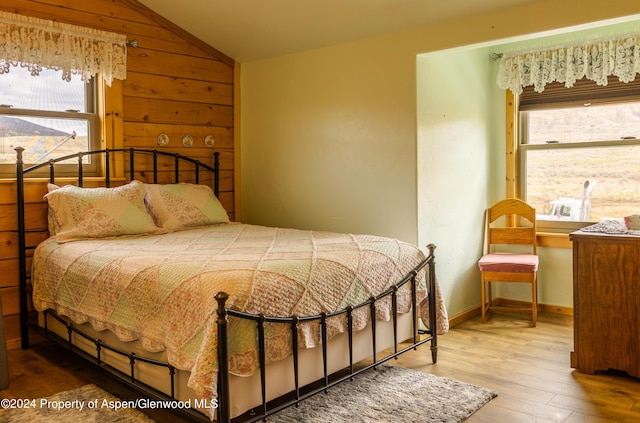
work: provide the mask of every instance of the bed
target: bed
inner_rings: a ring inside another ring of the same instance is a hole
[[[383,237],[266,227],[230,221],[219,200],[219,160],[216,152],[212,166],[184,156],[151,150],[104,150],[63,157],[42,165],[24,168],[21,148],[17,148],[17,183],[23,349],[28,347],[28,300],[33,302],[40,326],[68,341],[79,354],[90,354],[97,364],[123,376],[130,383],[156,399],[168,399],[171,409],[188,408],[191,416],[227,421],[257,421],[303,399],[327,389],[423,343],[430,343],[433,363],[437,361],[437,335],[447,330],[446,315],[435,276],[434,246],[429,246],[427,254],[405,242]],[[48,239],[28,246],[29,233],[25,224],[25,175],[49,167],[47,200],[48,208]],[[100,161],[105,175],[103,187],[85,188],[82,166],[88,155]],[[57,185],[56,163],[78,160],[78,174],[74,182]],[[167,157],[174,166],[172,183],[158,183],[158,161]],[[151,157],[152,167],[148,182],[135,179],[138,156]],[[128,177],[112,182],[113,166],[128,162]],[[369,365],[356,364],[370,357]]]

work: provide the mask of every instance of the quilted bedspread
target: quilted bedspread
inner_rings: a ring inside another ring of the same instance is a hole
[[[79,323],[89,322],[98,330],[110,329],[123,341],[138,339],[148,351],[166,350],[168,361],[177,368],[191,371],[189,385],[202,398],[215,397],[217,377],[217,338],[215,294],[221,290],[230,294],[228,305],[243,311],[275,316],[310,315],[333,311],[363,302],[400,280],[425,257],[420,250],[409,244],[383,237],[284,229],[231,223],[159,235],[78,241],[58,244],[53,237],[40,244],[33,255],[33,303],[37,310],[53,309]],[[230,373],[249,376],[258,369],[256,338],[252,323],[230,317],[229,328]],[[291,355],[290,328],[272,324],[267,329],[267,360],[271,362]],[[301,340],[307,348],[318,343],[318,325],[307,324],[300,328]],[[410,311],[409,284],[398,295],[399,312]],[[363,308],[355,318],[356,328],[364,328],[369,308]],[[345,330],[344,318],[331,321],[330,335]],[[382,305],[375,311],[379,319],[390,319],[390,310]],[[425,279],[421,277],[418,299],[425,298]]]

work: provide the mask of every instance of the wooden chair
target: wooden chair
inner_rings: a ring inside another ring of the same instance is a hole
[[[482,323],[485,322],[487,311],[492,310],[531,312],[533,326],[537,325],[537,273],[539,262],[536,249],[536,218],[535,209],[519,199],[510,198],[498,202],[487,210],[486,217],[486,231],[487,247],[486,254],[477,262],[481,272]],[[494,305],[491,292],[491,282],[503,282],[530,283],[532,295],[531,307],[510,307]],[[496,252],[496,245],[517,245],[524,246],[524,252]],[[505,226],[498,225],[497,220],[505,216]],[[485,293],[488,288],[488,298],[485,298]],[[523,219],[527,219],[526,225]]]

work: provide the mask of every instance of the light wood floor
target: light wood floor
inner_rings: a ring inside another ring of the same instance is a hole
[[[437,365],[430,364],[430,354],[412,354],[399,358],[398,364],[444,377],[484,386],[495,390],[500,394],[466,421],[476,423],[556,422],[573,423],[640,422],[640,380],[619,372],[605,372],[594,375],[586,375],[570,367],[570,353],[573,349],[573,325],[571,316],[540,313],[537,327],[531,327],[526,314],[502,314],[494,313],[484,325],[479,317],[466,321],[438,339],[439,348]]]
[[[476,317],[454,328],[446,335],[439,337],[438,363],[433,366],[428,345],[404,355],[393,363],[437,375],[484,386],[498,391],[499,396],[483,407],[467,421],[472,423],[563,422],[567,423],[616,422],[640,422],[640,380],[615,372],[586,375],[570,368],[569,357],[573,345],[572,320],[568,316],[540,313],[538,327],[532,328],[524,315],[494,314],[485,325]],[[47,342],[27,351],[15,350],[9,352],[10,368],[10,388],[0,392],[0,397],[37,398],[93,382],[122,397],[122,387],[77,359],[67,358],[65,350],[53,349]],[[174,415],[158,414],[151,416],[160,421],[180,422]],[[61,364],[53,364],[61,359]]]

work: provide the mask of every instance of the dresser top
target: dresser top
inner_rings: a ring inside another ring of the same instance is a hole
[[[583,241],[606,242],[640,242],[640,235],[635,234],[617,233],[608,233],[600,232],[584,231],[580,230],[569,234],[570,241]]]

